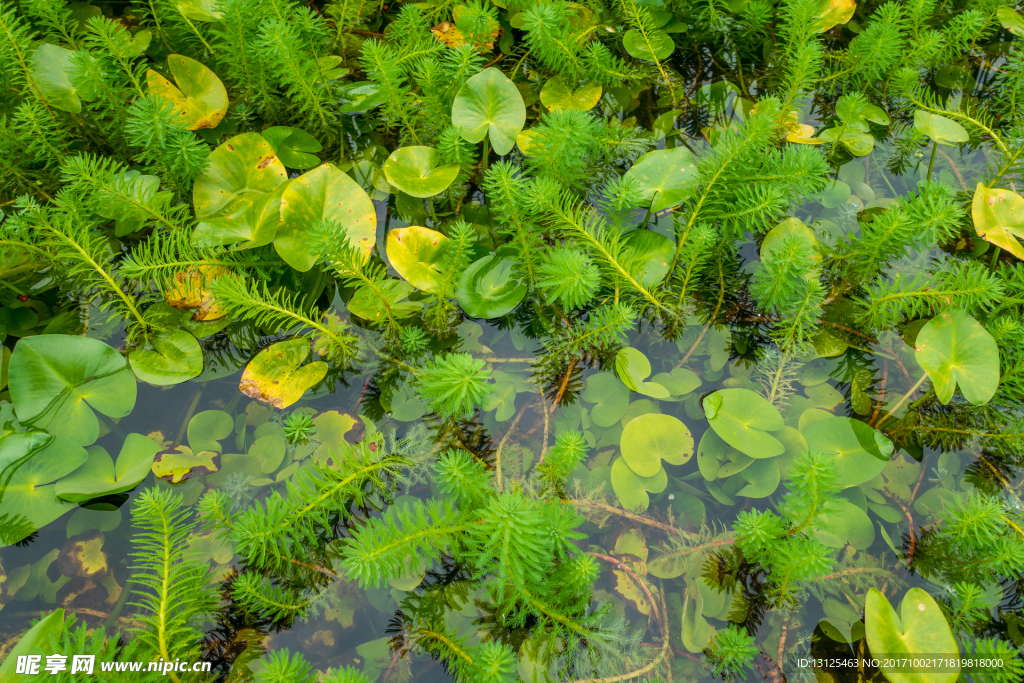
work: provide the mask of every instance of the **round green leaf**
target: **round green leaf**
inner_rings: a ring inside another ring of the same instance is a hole
[[[914,128],[926,135],[938,144],[951,145],[969,141],[969,135],[964,127],[958,123],[946,117],[923,110],[917,109],[914,116]]]
[[[650,376],[652,368],[650,362],[644,354],[638,350],[631,347],[625,347],[618,352],[615,359],[615,373],[631,391],[639,391],[638,387]]]
[[[440,264],[449,245],[449,239],[440,233],[425,227],[413,226],[391,230],[387,235],[386,252],[391,266],[406,280],[416,288],[429,293],[435,293],[440,286]]]
[[[492,148],[499,155],[507,155],[515,144],[516,137],[525,123],[526,111],[523,99],[515,85],[498,69],[490,67],[470,78],[459,91],[455,99],[452,112],[452,124],[459,127],[462,137],[469,142],[478,143],[489,135]]]
[[[781,481],[781,473],[778,458],[756,460],[737,474],[746,484],[734,494],[735,496],[753,498],[764,498],[773,494]]]
[[[988,188],[979,182],[972,203],[972,219],[977,234],[985,240],[1011,253],[1019,259],[1024,260],[1024,247],[1017,238],[1024,239],[1024,197],[1009,190]]]
[[[58,109],[74,113],[81,113],[81,100],[79,94],[68,78],[68,71],[74,51],[44,42],[32,54],[29,69],[33,79],[41,95],[52,106]]]
[[[646,511],[649,505],[649,498],[648,493],[659,493],[664,490],[667,485],[667,474],[662,467],[651,477],[642,477],[636,474],[626,463],[623,458],[619,458],[612,465],[610,474],[612,487],[624,509],[639,513]]]
[[[186,435],[189,445],[194,452],[208,451],[222,452],[222,447],[219,442],[234,433],[234,421],[229,413],[219,410],[207,410],[194,415],[187,425]]]
[[[375,244],[377,226],[376,213],[372,201],[353,179],[332,164],[324,164],[287,183],[281,199],[281,224],[273,241],[277,252],[291,266],[302,273],[311,269],[319,256],[308,245],[308,235],[322,221],[332,222],[348,241],[350,245],[367,257]]]
[[[305,169],[312,168],[320,164],[322,160],[313,153],[322,151],[322,145],[316,138],[301,129],[284,126],[275,126],[264,130],[262,134],[266,141],[271,145],[278,157],[288,168],[299,169]]]
[[[72,473],[57,482],[55,490],[57,496],[65,501],[80,502],[106,495],[128,491],[143,481],[150,471],[154,457],[161,448],[156,442],[142,435],[133,433],[127,435],[117,459],[116,465],[106,450],[98,446],[88,447],[88,460]]]
[[[495,411],[495,420],[498,422],[504,422],[511,418],[515,413],[515,407],[516,387],[514,383],[510,382],[496,382],[493,390],[486,399],[483,407],[484,411]]]
[[[225,87],[216,74],[204,65],[190,58],[175,54],[168,57],[168,65],[177,86],[152,69],[148,70],[147,75],[149,94],[169,99],[180,114],[182,121],[189,130],[211,129],[216,127],[227,112],[229,101]]]
[[[581,395],[582,400],[594,404],[590,410],[590,417],[594,424],[600,427],[610,427],[621,420],[629,403],[629,391],[619,379],[607,372],[600,372],[587,377],[585,387]]]
[[[893,451],[893,444],[881,433],[863,422],[847,417],[830,417],[810,425],[803,433],[810,451],[834,457],[839,481],[845,487],[860,485],[869,481],[883,471]]]
[[[821,516],[821,525],[823,529],[814,532],[814,538],[829,547],[838,549],[850,545],[859,550],[865,550],[873,544],[875,537],[874,525],[866,512],[857,505],[847,500],[838,500],[835,505],[835,510]]]
[[[440,156],[436,149],[424,146],[407,146],[395,150],[384,164],[383,169],[388,182],[412,197],[425,198],[436,195],[448,188],[456,178],[460,170],[458,162],[439,166]]]
[[[688,394],[696,389],[702,384],[702,380],[692,371],[685,368],[674,368],[671,373],[659,373],[650,379],[652,382],[660,384],[666,388],[671,396],[676,397],[680,397]]]
[[[512,260],[493,254],[489,254],[476,261],[465,270],[460,277],[456,293],[460,305],[469,317],[493,319],[503,316],[512,311],[525,297],[527,288],[513,273],[514,264]]]
[[[386,101],[386,94],[382,88],[374,82],[360,81],[338,87],[338,94],[346,103],[337,109],[343,113],[355,113],[367,111],[380,105]]]
[[[591,82],[585,83],[577,88],[561,76],[555,76],[547,81],[541,89],[540,98],[542,104],[548,109],[552,111],[559,109],[573,109],[587,111],[596,106],[602,95],[602,87],[599,83]]]
[[[694,442],[691,432],[682,421],[672,416],[661,414],[646,414],[633,419],[624,427],[620,442],[620,449],[624,460],[635,473],[642,477],[653,477],[662,467],[661,459],[673,465],[681,465],[688,461],[694,452]]]
[[[411,316],[422,310],[424,303],[420,301],[409,301],[407,297],[417,289],[407,281],[387,279],[378,283],[372,288],[366,285],[358,287],[347,304],[348,311],[356,316],[363,318],[372,322],[381,322],[386,320],[389,312],[395,319]]]
[[[681,203],[690,197],[697,187],[697,170],[691,153],[684,145],[670,149],[653,150],[640,157],[625,176],[636,181],[643,193],[641,206],[650,206],[652,212],[658,212]]]
[[[133,351],[128,355],[132,370],[140,380],[159,386],[175,385],[184,382],[201,374],[203,369],[203,354],[201,346],[194,336],[183,330],[165,330],[157,333],[152,340],[153,350],[141,349]]]
[[[915,657],[924,654],[935,657],[959,658],[959,648],[940,607],[930,595],[921,588],[914,587],[907,591],[900,606],[899,617],[882,592],[872,588],[867,594],[865,604],[865,633],[871,656],[883,660],[882,672],[891,683],[953,683],[960,678],[960,666],[949,667],[950,670],[916,671],[909,667],[884,665],[886,659]]]
[[[661,282],[668,273],[668,268],[674,254],[674,243],[664,235],[643,229],[638,229],[632,231],[625,236],[623,243],[630,258],[634,260],[640,273],[640,282],[645,287],[650,287]]]
[[[629,29],[623,37],[623,47],[633,57],[650,61],[661,61],[667,58],[675,49],[675,45],[670,35],[663,30],[659,29],[644,33],[636,29]]]
[[[403,422],[409,422],[418,420],[424,416],[428,411],[427,403],[418,397],[416,393],[411,387],[403,386],[395,391],[392,396],[391,403],[391,411],[390,415],[396,420]]]
[[[57,498],[55,481],[71,473],[88,460],[88,454],[83,447],[67,438],[56,437],[50,443],[19,462],[12,471],[4,470],[5,488],[0,499],[0,516],[6,515],[11,518],[22,516],[38,531],[77,506]],[[0,442],[6,441],[17,435],[10,435]]]
[[[277,409],[283,409],[296,402],[306,390],[324,378],[327,371],[327,363],[319,361],[301,365],[310,354],[310,341],[304,338],[297,338],[271,344],[252,358],[243,372],[239,387],[240,391],[250,397],[268,403]]]
[[[283,462],[287,449],[287,440],[280,434],[267,434],[256,439],[248,451],[248,455],[259,460],[260,470],[263,474],[269,474],[277,470]]]
[[[20,339],[16,346],[9,365],[9,386],[18,420],[86,446],[96,441],[99,434],[99,424],[94,409],[109,417],[118,418],[127,416],[135,405],[137,386],[124,358],[108,345],[96,339],[66,335],[42,335]]]
[[[774,406],[761,396],[748,389],[731,388],[720,390],[705,398],[703,403],[706,416],[712,428],[725,442],[752,458],[769,458],[782,454],[786,448],[780,441],[766,433],[782,429],[784,422],[782,416]]]
[[[786,238],[792,236],[801,241],[806,247],[806,253],[810,254],[812,262],[819,263],[823,260],[818,250],[818,242],[810,228],[797,218],[786,218],[770,230],[763,240],[759,251],[761,260],[766,262],[772,260],[775,254],[782,248],[783,242]],[[815,281],[818,277],[816,273],[808,273]]]
[[[287,181],[287,171],[268,142],[258,133],[246,133],[234,137],[219,146],[209,155],[206,170],[196,179],[193,190],[193,204],[199,221],[192,238],[194,243],[206,246],[236,244],[237,248],[252,248],[271,243],[280,222],[280,198]]]
[[[998,387],[1000,363],[998,346],[995,340],[981,324],[961,310],[949,310],[932,319],[920,331],[917,337],[915,357],[920,365],[928,374],[933,383],[937,396],[943,404],[948,404],[957,385],[966,399],[974,405],[986,404],[993,397]]]

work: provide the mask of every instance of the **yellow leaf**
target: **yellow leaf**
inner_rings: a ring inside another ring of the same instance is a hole
[[[972,215],[974,226],[979,237],[1011,253],[1019,259],[1024,260],[1024,247],[1017,238],[1024,238],[1024,197],[1012,191],[999,189],[991,189],[978,182],[972,205]]]
[[[855,0],[822,0],[817,15],[820,19],[819,25],[819,32],[824,32],[837,25],[841,24],[845,24],[850,21],[856,9],[856,4]]]
[[[796,124],[785,137],[787,141],[798,144],[806,144],[817,145],[825,142],[814,137],[814,127],[806,124]]]
[[[192,316],[192,321],[209,321],[219,319],[225,315],[225,310],[216,302],[209,289],[209,284],[214,280],[231,272],[228,268],[221,266],[200,266],[176,274],[172,285],[165,294],[166,303],[179,310],[198,309]]]
[[[153,461],[152,470],[156,476],[175,484],[180,483],[195,476],[201,476],[215,472],[219,469],[217,462],[219,455],[216,451],[207,450],[196,453],[186,446],[178,446],[178,447],[158,453]]]
[[[225,87],[218,77],[208,68],[195,60],[179,55],[171,55],[168,59],[168,64],[177,86],[152,69],[147,72],[148,93],[171,100],[189,130],[195,130],[216,127],[227,112],[229,101]]]
[[[634,604],[636,608],[641,614],[648,615],[651,613],[651,605],[643,591],[637,586],[635,582],[625,571],[617,570],[613,570],[613,573],[616,577],[616,582],[615,591]]]
[[[260,351],[246,366],[238,388],[249,397],[267,403],[276,408],[282,409],[296,402],[307,389],[323,379],[327,371],[327,364],[319,360],[302,366],[310,351],[310,342],[304,338],[298,338],[275,343]]]

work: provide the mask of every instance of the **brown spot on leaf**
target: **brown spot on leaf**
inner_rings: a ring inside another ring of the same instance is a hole
[[[257,167],[258,170],[261,170],[265,168],[276,160],[276,156],[270,155],[261,161]]]

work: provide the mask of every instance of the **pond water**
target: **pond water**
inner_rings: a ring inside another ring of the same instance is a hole
[[[180,15],[203,23],[187,41],[180,18],[166,38],[176,47],[131,56],[152,67],[177,50],[209,65],[229,86],[232,115],[193,136],[213,165],[190,173],[154,153],[132,159],[169,196],[159,212],[131,214],[126,204],[83,204],[85,230],[107,241],[117,289],[146,312],[137,319],[77,261],[64,272],[57,238],[44,237],[22,186],[4,187],[0,456],[0,659],[35,652],[209,661],[219,681],[299,681],[347,666],[370,681],[708,681],[737,676],[770,681],[953,683],[960,668],[924,667],[911,679],[864,657],[988,655],[1004,663],[971,674],[973,681],[1021,681],[1022,613],[1021,405],[1020,211],[979,220],[984,205],[1024,207],[1015,190],[1022,136],[1014,124],[1020,18],[981,4],[977,40],[954,42],[955,2],[928,20],[948,38],[947,52],[920,68],[930,94],[878,84],[898,74],[891,64],[864,82],[830,78],[822,65],[779,114],[780,69],[800,62],[767,29],[792,32],[796,3],[729,3],[719,23],[687,3],[629,3],[581,7],[577,19],[625,36],[630,80],[568,84],[531,34],[528,3],[470,4],[516,39],[493,54],[495,99],[519,97],[525,123],[509,133],[492,121],[487,143],[439,133],[425,108],[410,125],[379,95],[390,81],[350,39],[384,34],[398,12],[310,2],[346,31],[310,33],[323,43],[314,69],[357,69],[374,91],[337,90],[332,132],[314,130],[307,103],[288,113],[254,104],[205,2]],[[277,242],[209,237],[240,218],[208,210],[213,185],[241,195],[266,179],[230,186],[232,139],[241,151],[274,147],[264,160],[288,188],[316,186],[320,202],[300,238],[286,243],[287,212],[316,194],[276,195]],[[819,15],[844,17],[806,39],[839,60],[854,39],[888,10],[832,2]],[[56,608],[109,639],[107,646],[52,640],[14,651],[24,630]],[[160,547],[165,547],[183,592],[163,608],[186,617],[171,648],[152,633]],[[85,172],[62,176],[33,148],[35,187],[52,201],[62,184],[88,194]],[[420,22],[452,50],[450,4],[424,3]],[[101,42],[73,44],[33,14],[33,39],[100,54]],[[365,250],[357,266],[313,224],[322,218]],[[167,219],[206,251],[158,250]],[[160,37],[153,19],[115,4],[101,12]],[[69,149],[115,155],[104,130],[82,134]],[[180,518],[154,522],[153,494],[177,496]],[[423,71],[406,106],[433,107],[430,75]],[[307,127],[316,145],[270,132],[269,124]],[[507,161],[512,180],[536,179],[503,196],[496,166]],[[192,264],[164,275],[145,274],[145,252],[154,261]],[[902,602],[904,643],[884,636]],[[670,45],[637,47],[637,25]],[[733,44],[747,20],[761,39]],[[436,65],[462,91],[472,79]],[[284,75],[275,98],[299,97]],[[776,131],[745,149],[757,126]],[[105,125],[117,114],[98,108],[89,115]],[[242,285],[210,285],[234,270]],[[658,26],[623,18],[639,10]],[[720,171],[730,191],[711,190]],[[730,154],[751,168],[727,168]]]

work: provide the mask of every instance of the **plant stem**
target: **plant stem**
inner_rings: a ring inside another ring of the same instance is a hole
[[[488,168],[489,156],[490,152],[489,141],[489,134],[485,134],[483,141],[482,168],[483,171],[486,172]]]
[[[926,181],[930,181],[932,175],[933,167],[938,147],[938,143],[933,141],[933,147],[929,163],[926,179]]]
[[[496,451],[494,464],[495,470],[495,482],[496,488],[499,493],[503,492],[501,461],[501,454],[505,445],[525,412],[529,404],[525,404],[518,413],[507,431],[501,440]]]

